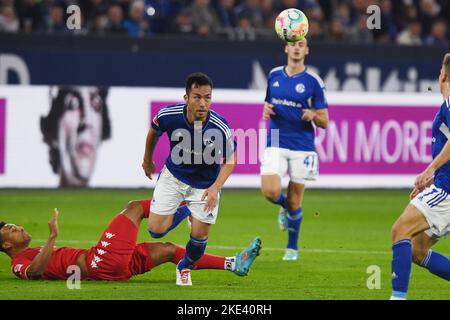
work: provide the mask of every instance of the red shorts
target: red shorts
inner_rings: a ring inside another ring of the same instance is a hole
[[[86,258],[87,265],[90,275],[89,280],[119,280],[124,281],[135,275],[144,273],[152,269],[153,264],[147,248],[148,244],[144,243],[136,244],[138,232],[138,228],[129,218],[121,213],[114,218],[106,229],[97,245],[88,250]]]

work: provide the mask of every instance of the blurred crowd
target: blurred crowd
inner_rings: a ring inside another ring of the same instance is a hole
[[[348,41],[362,43],[380,42],[407,45],[449,45],[450,0],[0,0],[0,32],[47,33],[55,33],[74,32],[80,34],[120,34],[141,37],[150,37],[156,34],[179,34],[215,38],[222,37],[231,39],[250,40],[274,37],[274,25],[277,14],[287,8],[299,8],[309,17],[310,26],[308,38],[329,41]],[[66,20],[71,15],[65,11],[72,5],[78,5],[81,10],[81,29],[73,31],[67,29]],[[370,5],[376,5],[380,8],[381,28],[371,30],[367,29],[367,20],[370,15],[365,12]]]

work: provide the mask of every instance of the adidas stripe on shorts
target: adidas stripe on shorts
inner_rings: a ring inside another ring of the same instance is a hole
[[[430,229],[426,231],[427,235],[433,238],[437,239],[445,237],[450,233],[450,196],[446,191],[438,187],[433,184],[417,195],[416,197],[412,199],[410,203],[421,211],[430,226]]]

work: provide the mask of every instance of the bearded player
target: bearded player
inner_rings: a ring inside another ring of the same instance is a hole
[[[21,279],[29,279],[60,280],[67,279],[71,274],[67,273],[69,266],[77,265],[81,270],[81,280],[111,280],[124,281],[133,276],[145,273],[163,263],[170,262],[177,264],[185,254],[185,249],[172,243],[136,243],[139,226],[143,218],[147,218],[150,211],[150,199],[141,201],[131,201],[124,210],[113,219],[102,235],[100,241],[93,247],[89,249],[81,249],[65,247],[58,248],[54,247],[59,232],[57,223],[59,212],[55,208],[53,218],[48,222],[50,233],[48,240],[42,247],[30,248],[31,237],[23,228],[13,224],[0,223],[0,250],[6,253],[11,259],[12,272]],[[261,247],[261,242],[258,237],[243,251],[234,257],[224,257],[206,254],[194,264],[194,269],[217,269],[228,270],[239,276],[246,276]],[[181,210],[187,207],[181,206]]]

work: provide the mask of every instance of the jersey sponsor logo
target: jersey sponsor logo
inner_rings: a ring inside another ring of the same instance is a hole
[[[304,84],[302,83],[300,83],[296,85],[295,90],[299,93],[304,93],[306,89]]]
[[[274,82],[272,86],[275,87],[280,87],[280,85],[278,81],[277,81],[275,82]]]
[[[282,105],[292,107],[302,108],[302,104],[300,103],[294,102],[296,101],[291,101],[286,99],[282,99],[272,98],[271,100],[272,104],[277,105]]]

